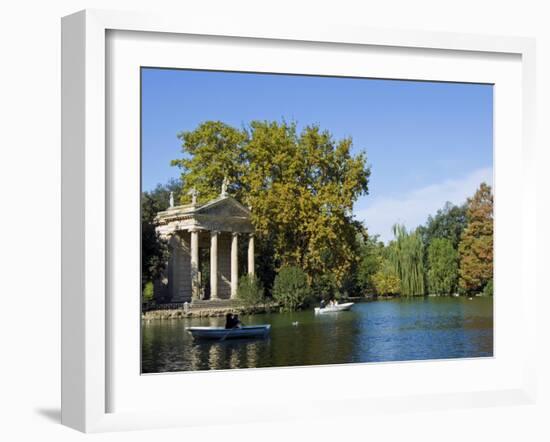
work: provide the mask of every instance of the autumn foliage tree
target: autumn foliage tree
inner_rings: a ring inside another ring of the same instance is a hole
[[[493,274],[493,199],[492,190],[489,185],[482,183],[474,196],[467,201],[467,225],[462,234],[459,248],[460,270],[459,285],[461,289],[469,293],[481,293],[488,284],[492,284]]]
[[[364,154],[353,156],[351,152],[352,144],[351,139],[334,140],[328,131],[323,131],[317,126],[307,126],[299,134],[295,124],[271,122],[252,122],[250,130],[250,140],[247,146],[247,171],[243,176],[247,203],[252,207],[253,221],[260,237],[269,238],[274,245],[275,257],[283,265],[298,265],[312,278],[317,273],[333,272],[337,281],[341,282],[350,269],[356,257],[356,235],[363,227],[354,221],[352,214],[353,205],[359,195],[367,193],[370,172]]]

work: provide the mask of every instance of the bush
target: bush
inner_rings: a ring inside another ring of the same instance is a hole
[[[264,296],[264,290],[260,280],[254,275],[243,275],[239,280],[237,294],[237,298],[247,306],[256,306],[263,303],[265,299]]]
[[[483,295],[486,296],[493,296],[493,280],[491,279],[486,285],[483,290]]]
[[[149,303],[149,302],[153,301],[154,295],[154,289],[153,282],[149,281],[147,281],[143,289],[142,296],[143,302]]]
[[[281,268],[275,279],[273,289],[273,298],[279,303],[283,310],[292,311],[296,310],[304,304],[310,296],[311,292],[308,284],[306,275],[300,268],[291,266],[286,266]]]

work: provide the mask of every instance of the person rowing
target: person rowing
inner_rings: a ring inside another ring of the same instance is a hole
[[[226,316],[225,329],[230,329],[232,328],[233,320],[233,316],[231,313],[227,313]]]
[[[233,315],[232,313],[227,313],[226,316],[225,329],[229,329],[240,328],[242,327],[242,323],[239,319],[237,314]]]
[[[242,324],[237,314],[236,313],[233,317],[233,327],[231,328],[241,328],[242,326]]]

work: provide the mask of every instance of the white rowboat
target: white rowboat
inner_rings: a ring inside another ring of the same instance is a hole
[[[331,313],[350,310],[354,304],[355,303],[351,302],[350,303],[346,303],[338,304],[331,306],[327,306],[323,308],[319,307],[315,308],[315,314],[318,314]]]
[[[186,329],[194,338],[201,339],[222,340],[244,338],[264,338],[269,334],[271,325],[260,325],[244,326],[236,328],[227,329],[223,327],[187,327]]]

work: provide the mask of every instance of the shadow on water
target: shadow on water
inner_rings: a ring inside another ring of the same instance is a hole
[[[422,298],[409,300],[391,300],[356,304],[351,311],[331,314],[316,315],[311,311],[244,316],[242,320],[246,325],[271,324],[271,336],[267,339],[212,341],[195,341],[184,329],[188,326],[221,326],[224,318],[211,318],[155,321],[142,324],[142,369],[144,373],[261,367],[270,367],[432,359],[493,356],[493,309],[492,298],[477,298],[471,301],[463,298]]]

